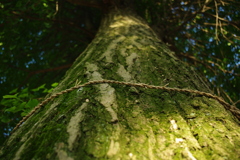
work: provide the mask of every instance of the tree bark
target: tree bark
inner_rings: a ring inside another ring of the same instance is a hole
[[[163,159],[187,159],[191,160],[200,159],[240,159],[240,133],[238,121],[217,100],[195,94],[145,88],[104,83],[83,87],[57,97],[40,109],[12,134],[1,149],[0,158],[8,160],[29,159],[58,159],[62,160],[115,159],[133,160],[146,159],[156,160]],[[106,15],[94,40],[77,59],[62,81],[52,94],[59,92],[80,83],[105,79],[136,83],[146,83],[152,85],[191,89],[211,93],[207,83],[195,73],[193,69],[177,59],[164,43],[159,40],[151,28],[139,17],[130,11],[117,9]]]

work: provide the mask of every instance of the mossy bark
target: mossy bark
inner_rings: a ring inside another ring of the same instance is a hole
[[[91,159],[130,159],[134,160],[145,159],[157,160],[162,159],[187,159],[192,160],[199,159],[203,160],[216,159],[240,159],[240,129],[237,120],[216,100],[194,94],[173,92],[125,86],[116,84],[99,84],[86,87],[61,95],[39,110],[32,116],[17,130],[11,136],[2,148],[0,158],[8,160],[36,159],[86,160]],[[160,41],[148,25],[140,18],[131,12],[118,10],[113,11],[104,18],[98,33],[93,41],[75,62],[59,85],[54,91],[53,94],[74,86],[78,82],[82,83],[94,80],[106,79],[138,83],[138,82],[161,86],[193,89],[205,92],[211,92],[207,83],[196,74],[193,69],[178,60],[165,44]]]

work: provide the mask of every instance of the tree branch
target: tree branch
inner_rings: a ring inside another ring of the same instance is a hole
[[[69,2],[76,5],[85,6],[90,7],[97,8],[102,10],[103,6],[103,2],[102,4],[101,1],[97,0],[66,0]]]

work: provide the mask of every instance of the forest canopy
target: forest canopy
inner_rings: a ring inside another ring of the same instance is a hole
[[[0,64],[0,112],[1,127],[0,142],[3,142],[17,122],[33,108],[43,100],[45,95],[58,85],[58,83],[75,60],[95,37],[101,22],[101,17],[105,15],[107,10],[106,6],[112,0],[94,0],[90,1],[84,0],[40,0],[32,1],[26,0],[16,1],[2,0],[0,3]],[[178,0],[138,0],[131,4],[136,12],[144,19],[145,19],[163,42],[167,44],[177,57],[194,68],[211,82],[211,86],[217,96],[223,97],[227,102],[240,108],[240,94],[239,90],[240,82],[240,0],[204,0],[192,1],[188,0],[184,1]],[[124,5],[128,5],[119,1],[114,2]]]

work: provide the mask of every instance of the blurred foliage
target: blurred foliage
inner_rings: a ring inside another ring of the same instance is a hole
[[[38,0],[34,1],[24,0],[19,1],[15,0],[1,0],[0,5],[0,88],[0,131],[0,144],[8,136],[11,130],[22,117],[40,102],[49,91],[56,86],[51,85],[59,81],[75,60],[92,40],[97,32],[101,20],[101,16],[105,14],[106,10],[106,3],[111,1],[94,0],[90,1],[84,0]],[[143,17],[156,32],[158,35],[180,59],[189,64],[194,66],[204,76],[208,78],[211,83],[216,95],[220,96],[233,105],[240,97],[239,89],[240,83],[240,28],[240,4],[239,0],[203,0],[193,1],[187,0],[183,1],[179,0],[135,0],[134,8],[139,15]],[[128,3],[134,2],[134,0],[129,0]],[[240,107],[238,102],[237,106]]]
[[[32,109],[33,108],[39,104],[39,100],[43,99],[37,97],[41,97],[48,93],[49,93],[59,84],[57,83],[53,83],[50,89],[46,88],[46,84],[44,84],[34,89],[29,90],[29,88],[27,87],[19,91],[18,90],[17,88],[11,91],[8,95],[4,95],[0,103],[0,105],[4,106],[3,110],[4,114],[1,114],[0,120],[4,123],[8,123],[12,118],[12,116],[7,115],[9,114],[20,113],[20,114],[22,117],[27,115]]]

